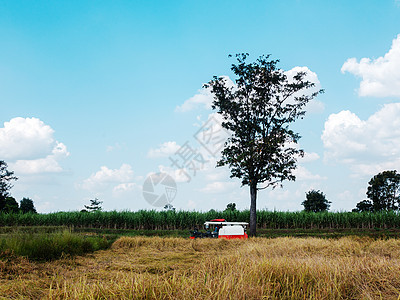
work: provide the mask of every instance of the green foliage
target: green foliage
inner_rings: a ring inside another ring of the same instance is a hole
[[[18,213],[19,209],[19,207],[17,201],[12,197],[6,197],[4,202],[4,206],[2,211],[6,213]]]
[[[32,200],[28,198],[23,198],[20,202],[20,211],[23,213],[30,213],[28,212],[36,213],[36,210],[34,206],[33,200]]]
[[[103,202],[98,200],[97,198],[90,200],[91,204],[89,205],[84,205],[85,209],[86,210],[82,210],[82,212],[92,212],[101,211],[102,209],[101,205]]]
[[[398,174],[396,170],[391,171],[385,171],[380,173],[376,175],[369,181],[369,185],[367,190],[367,194],[368,198],[372,201],[373,211],[389,210],[397,210],[399,207],[400,198],[399,194],[400,190],[400,174]]]
[[[315,86],[312,82],[305,80],[306,72],[299,72],[294,76],[293,80],[289,80],[283,71],[277,67],[278,60],[269,60],[269,55],[259,57],[255,62],[247,63],[248,54],[236,54],[237,64],[232,65],[231,70],[237,76],[235,80],[236,86],[232,87],[224,77],[216,77],[204,86],[211,89],[214,99],[212,106],[223,118],[222,126],[230,132],[231,136],[225,144],[221,159],[217,162],[217,166],[229,165],[231,172],[231,177],[236,177],[241,179],[243,185],[250,185],[251,205],[250,230],[252,235],[255,235],[256,227],[256,197],[259,184],[265,183],[263,188],[279,185],[283,180],[296,180],[292,172],[296,167],[297,157],[302,156],[304,152],[295,146],[301,136],[289,128],[290,124],[305,114],[304,106],[322,91],[318,91],[307,95],[302,92]]]
[[[232,133],[222,152],[222,157],[217,166],[230,165],[232,177],[242,178],[242,185],[248,185],[252,182],[260,183],[267,182],[267,185],[275,185],[284,180],[294,180],[294,176],[291,172],[295,169],[297,156],[304,152],[293,146],[288,146],[290,142],[297,143],[300,136],[287,126],[305,114],[304,106],[321,91],[315,92],[308,95],[299,93],[315,86],[315,84],[305,80],[306,72],[298,72],[294,77],[293,81],[290,81],[282,70],[277,67],[278,60],[269,60],[269,55],[259,57],[254,63],[247,63],[248,54],[236,54],[238,63],[232,65],[231,69],[237,77],[235,81],[237,87],[231,87],[224,77],[216,77],[204,87],[210,88],[215,98],[212,106],[224,119],[222,126]]]
[[[236,204],[234,203],[228,203],[226,208],[225,211],[235,211],[236,209]]]
[[[30,259],[37,260],[50,260],[59,258],[66,255],[73,256],[78,255],[82,255],[86,253],[108,248],[110,246],[110,242],[100,237],[87,237],[65,230],[65,231],[53,233],[20,233],[18,232],[5,235],[7,236],[0,237],[0,253],[8,251],[20,256],[24,256]]]
[[[0,212],[3,211],[6,204],[6,199],[9,195],[10,197],[9,191],[12,187],[11,181],[13,180],[17,180],[17,177],[14,176],[14,172],[7,169],[8,166],[6,162],[0,160]]]
[[[351,211],[355,212],[372,212],[373,210],[373,203],[369,200],[364,200],[357,203],[356,208]]]
[[[304,205],[304,210],[308,212],[319,212],[328,211],[330,206],[331,202],[327,200],[325,195],[319,190],[312,190],[306,193],[306,200],[302,202],[303,207]]]
[[[74,212],[62,212],[43,214],[28,213],[24,214],[0,214],[0,226],[62,226],[80,228],[119,229],[154,230],[191,230],[196,227],[202,228],[205,221],[218,218],[223,218],[229,221],[249,222],[250,214],[249,210],[239,211],[219,211],[211,210],[207,212],[185,211],[167,211],[142,210],[134,212],[124,211],[120,212],[114,211],[86,213]],[[303,211],[299,212],[283,212],[261,210],[257,211],[257,227],[269,229],[346,229],[351,228],[360,229],[367,228],[371,229],[378,228],[400,228],[400,214],[394,211],[370,212],[359,213],[351,212],[326,212],[316,213]]]
[[[165,210],[170,211],[168,210],[175,211],[176,210],[175,206],[174,208],[172,204],[169,203],[165,205],[164,208]]]

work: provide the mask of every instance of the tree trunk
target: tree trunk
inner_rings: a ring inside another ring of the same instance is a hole
[[[251,182],[250,185],[250,194],[251,198],[250,213],[250,236],[256,236],[256,227],[257,223],[256,208],[257,188],[257,183],[255,182]]]

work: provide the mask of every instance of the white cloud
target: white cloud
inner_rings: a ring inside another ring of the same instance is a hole
[[[376,59],[364,58],[357,62],[356,58],[349,58],[343,65],[341,69],[342,73],[348,72],[362,79],[360,85],[358,92],[359,96],[365,96],[384,97],[393,96],[400,97],[400,34],[393,40],[391,48],[384,56]]]
[[[177,152],[180,148],[180,146],[174,141],[167,141],[169,142],[165,142],[158,147],[160,148],[154,149],[150,149],[147,155],[149,158],[153,158],[166,157],[170,156]]]
[[[25,159],[36,159],[44,157],[51,153],[55,143],[53,136],[54,130],[39,119],[35,118],[28,118],[16,117],[5,123],[3,128],[0,128],[0,157],[10,160]]]
[[[14,163],[10,163],[10,167],[18,174],[28,174],[49,173],[56,173],[64,171],[58,162],[56,156],[50,155],[45,158],[33,160],[18,160]]]
[[[105,166],[100,167],[100,170],[95,173],[93,173],[90,177],[83,181],[83,183],[79,185],[82,189],[93,191],[104,190],[108,188],[113,185],[115,189],[120,190],[124,187],[129,187],[129,185],[124,186],[120,184],[128,184],[132,182],[134,178],[133,173],[132,167],[128,164],[122,164],[119,169],[111,169]]]
[[[175,110],[177,112],[185,112],[193,110],[199,108],[197,107],[202,107],[206,109],[211,109],[211,105],[213,101],[213,97],[211,93],[208,89],[202,89],[198,91],[198,94],[196,94],[192,97],[185,101],[181,106],[177,106]]]
[[[198,108],[201,107],[209,110],[211,107],[213,100],[213,96],[209,89],[204,89],[204,88],[199,90],[197,94],[185,101],[181,106],[177,106],[175,110],[177,112],[187,112]],[[228,86],[232,87],[235,85],[233,81],[227,76],[221,76],[226,82]]]
[[[326,178],[327,177],[323,177],[317,174],[312,174],[309,170],[302,166],[298,166],[293,172],[293,173],[296,177],[296,180],[302,181],[309,180],[325,180]]]
[[[129,182],[127,183],[121,183],[115,186],[114,187],[112,191],[113,196],[116,197],[129,196],[133,193],[131,192],[136,192],[141,191],[141,188],[137,183],[133,182]]]
[[[306,163],[315,161],[319,159],[320,157],[317,153],[313,152],[309,153],[310,152],[305,152],[304,155],[304,157],[299,160],[302,163]]]
[[[306,74],[303,80],[309,81],[315,84],[314,87],[307,90],[303,90],[298,92],[294,94],[294,96],[309,95],[319,91],[321,88],[320,82],[316,73],[312,71],[307,67],[301,67],[297,66],[285,72],[289,82],[292,82],[295,75],[300,72],[305,72]],[[324,104],[320,101],[314,98],[306,105],[306,109],[308,113],[319,113],[323,112],[324,108]]]
[[[400,168],[400,103],[385,104],[380,110],[372,115],[366,121],[362,120],[355,114],[349,111],[342,111],[337,114],[331,114],[325,123],[325,127],[321,137],[325,148],[325,160],[338,161],[350,165],[354,172],[360,175],[372,175],[385,169]]]
[[[207,184],[203,189],[199,190],[204,193],[211,194],[217,193],[221,193],[229,191],[236,186],[237,186],[237,183],[233,182],[226,182],[216,181],[218,182],[214,182]]]
[[[226,167],[216,167],[216,164],[212,164],[214,165],[209,165],[213,167],[214,168],[209,168],[206,170],[206,174],[205,179],[208,181],[217,181],[229,178],[230,176],[230,172],[228,168]]]
[[[123,145],[125,144],[120,145],[122,144],[119,143],[115,143],[114,145],[108,145],[106,148],[106,152],[110,152],[118,150],[121,150]]]
[[[163,173],[165,173],[171,176],[175,181],[176,182],[189,182],[191,181],[193,176],[190,171],[185,168],[181,169],[179,169],[173,168],[169,166],[159,165],[159,171]]]
[[[116,192],[124,192],[133,190],[137,188],[137,185],[138,184],[130,182],[132,183],[123,183],[119,184],[113,188],[113,191]]]
[[[26,174],[53,173],[62,172],[62,168],[59,164],[59,160],[69,156],[69,152],[64,144],[59,142],[54,139],[54,130],[38,118],[28,118],[16,117],[5,123],[3,128],[0,128],[0,156],[4,159],[8,160],[10,167],[18,174]]]

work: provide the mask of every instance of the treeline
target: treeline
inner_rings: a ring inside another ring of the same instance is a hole
[[[201,229],[204,222],[217,218],[223,218],[229,221],[249,222],[250,213],[248,210],[220,211],[211,210],[207,212],[183,211],[167,211],[141,210],[136,212],[99,211],[95,212],[60,212],[45,214],[36,214],[32,213],[22,214],[0,214],[0,226],[66,226],[84,228],[121,229],[152,230],[191,230],[196,227]],[[400,213],[395,211],[358,213],[354,212],[323,212],[319,213],[305,212],[279,212],[260,210],[257,214],[257,227],[268,229],[368,229],[379,228],[383,229],[394,228],[400,228]]]
[[[8,166],[6,162],[0,159],[0,213],[36,213],[36,210],[34,206],[33,200],[24,197],[19,205],[15,198],[11,196],[10,191],[12,187],[11,181],[19,179],[15,175],[14,177],[14,172],[7,169]]]

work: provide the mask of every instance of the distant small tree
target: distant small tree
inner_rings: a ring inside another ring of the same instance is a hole
[[[236,204],[234,203],[228,203],[226,208],[225,211],[235,211],[236,209]]]
[[[33,200],[32,200],[28,198],[23,198],[20,202],[20,211],[23,213],[29,213],[29,212],[33,213],[37,213],[37,212],[34,206]]]
[[[325,195],[319,190],[312,190],[306,193],[306,200],[302,202],[303,207],[304,205],[304,210],[308,212],[319,212],[328,211],[330,207],[331,202],[327,200]]]
[[[164,208],[165,210],[170,211],[174,211],[177,209],[171,204],[169,203],[165,205]]]
[[[3,209],[3,212],[8,213],[18,213],[19,209],[19,207],[17,201],[12,197],[6,197],[5,200],[5,205]]]
[[[84,205],[85,209],[89,212],[101,211],[102,209],[101,205],[103,202],[104,201],[99,201],[96,197],[95,199],[91,199],[90,202],[91,202],[90,205]]]
[[[373,211],[373,203],[369,200],[363,200],[358,203],[357,202],[356,208],[351,211],[355,212],[369,212]]]

